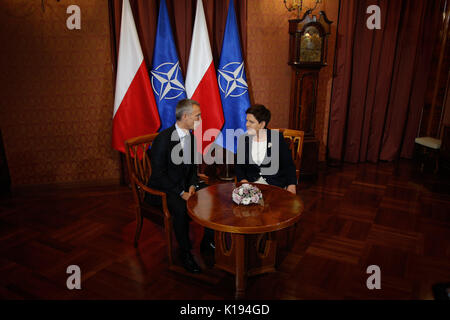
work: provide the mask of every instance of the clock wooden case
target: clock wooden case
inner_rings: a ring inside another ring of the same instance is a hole
[[[318,86],[320,69],[327,66],[328,37],[331,32],[331,22],[323,11],[319,12],[319,17],[314,16],[308,10],[301,19],[289,20],[290,47],[288,64],[292,67],[290,104],[290,120],[289,127],[292,129],[301,130],[305,132],[301,169],[300,176],[313,176],[317,174],[319,142],[315,137],[315,124],[317,101],[319,90]]]

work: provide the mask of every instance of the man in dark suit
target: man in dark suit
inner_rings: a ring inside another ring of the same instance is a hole
[[[173,223],[174,231],[180,251],[180,257],[185,269],[192,273],[196,273],[200,272],[200,268],[194,259],[190,251],[191,247],[189,236],[189,217],[187,213],[186,202],[196,191],[196,187],[199,183],[197,175],[197,166],[194,160],[196,148],[194,135],[189,130],[193,130],[196,125],[200,123],[201,117],[201,113],[199,103],[193,100],[187,99],[183,99],[178,102],[176,109],[176,123],[171,127],[162,131],[155,139],[150,150],[151,158],[152,173],[148,183],[149,187],[165,192],[167,195],[167,202],[169,211],[173,217]],[[202,243],[202,249],[214,249],[213,236],[213,231],[205,228],[205,233]],[[147,201],[155,203],[155,197],[147,197]]]

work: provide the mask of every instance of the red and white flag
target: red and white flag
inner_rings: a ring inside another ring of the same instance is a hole
[[[113,148],[121,152],[125,152],[125,148],[124,144],[125,140],[135,137],[156,132],[160,126],[160,119],[142,52],[130,5],[129,0],[123,0],[121,22],[120,39],[117,69],[113,121],[112,144]]]
[[[196,14],[190,51],[186,79],[186,92],[188,97],[200,103],[202,118],[202,132],[211,129],[216,129],[212,135],[213,140],[206,136],[203,142],[203,151],[219,134],[224,122],[223,112],[212,54],[209,39],[206,21],[203,7],[202,0],[197,0]],[[196,133],[197,139],[199,138]]]

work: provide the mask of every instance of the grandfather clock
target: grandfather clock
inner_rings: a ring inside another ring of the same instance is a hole
[[[301,168],[300,174],[302,177],[315,176],[317,173],[319,142],[315,136],[315,122],[318,91],[319,75],[321,68],[327,65],[326,59],[327,55],[328,37],[331,32],[331,27],[332,21],[329,21],[324,11],[320,11],[319,18],[311,14],[311,10],[308,10],[301,19],[289,20],[290,47],[289,60],[288,64],[292,67],[292,73],[290,103],[290,118],[289,128],[305,131],[305,138],[303,148]]]

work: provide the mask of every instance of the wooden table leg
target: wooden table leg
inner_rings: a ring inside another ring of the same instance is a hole
[[[246,272],[245,249],[246,251],[245,244],[245,235],[241,234],[233,234],[234,237],[236,254],[235,256],[236,260],[236,287],[235,298],[238,299],[243,298],[245,294],[246,278]]]

